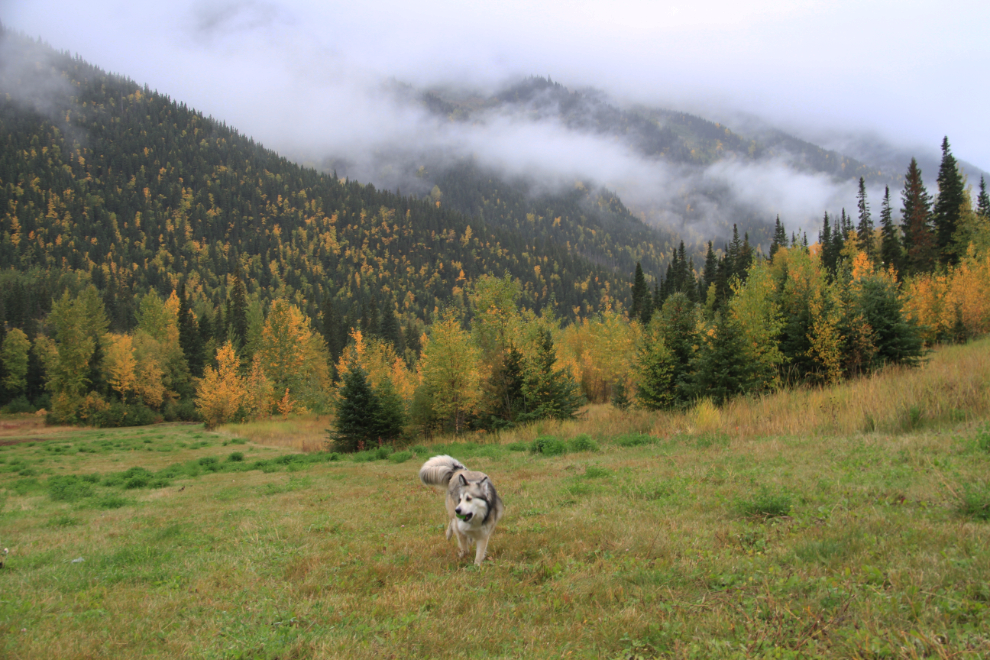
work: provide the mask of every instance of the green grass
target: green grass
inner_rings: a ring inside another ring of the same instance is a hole
[[[539,431],[498,441],[377,448],[356,456],[292,453],[210,434],[195,426],[104,430],[3,447],[0,463],[0,547],[11,548],[0,576],[0,658],[381,658],[805,658],[978,658],[990,656],[990,462],[986,420],[927,421],[916,428],[752,437],[721,430],[684,428],[665,436],[624,429],[611,437],[599,428]],[[442,452],[490,475],[507,507],[481,570],[456,557],[455,546],[444,539],[443,495],[417,481],[421,461]]]

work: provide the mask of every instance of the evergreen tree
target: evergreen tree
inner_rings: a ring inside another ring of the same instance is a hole
[[[367,379],[367,374],[357,362],[352,362],[343,378],[343,383],[338,393],[335,409],[336,414],[335,427],[329,434],[333,450],[351,452],[377,445],[377,438],[384,415],[380,399],[374,392]]]
[[[627,410],[631,404],[627,394],[625,381],[624,377],[620,377],[614,384],[612,388],[611,404],[617,409],[623,411]]]
[[[694,372],[691,384],[691,391],[694,396],[700,398],[711,398],[716,405],[721,405],[733,397],[744,393],[751,387],[753,380],[753,368],[746,355],[743,335],[737,323],[726,313],[717,313],[713,333],[707,334],[694,363]]]
[[[985,222],[990,220],[990,197],[987,192],[984,176],[981,175],[979,191],[977,202],[977,207],[976,212]]]
[[[406,422],[405,406],[402,400],[390,379],[384,378],[373,392],[378,399],[377,415],[373,418],[373,433],[377,443],[387,442],[392,443],[401,436]]]
[[[933,207],[932,214],[935,230],[939,261],[944,264],[956,264],[960,256],[955,245],[954,236],[959,223],[960,210],[965,192],[962,178],[958,170],[956,161],[951,153],[947,137],[942,142],[942,159],[937,181],[939,190],[938,196]]]
[[[931,206],[930,197],[924,185],[921,171],[917,164],[916,159],[912,158],[905,179],[905,185],[902,194],[902,215],[905,274],[914,274],[931,271],[934,266],[936,245],[934,232],[931,223]]]
[[[186,286],[184,281],[179,284],[177,295],[179,301],[178,318],[179,341],[180,347],[185,358],[191,374],[196,377],[202,377],[204,364],[202,347],[199,330],[186,295]]]
[[[694,346],[697,341],[697,307],[681,292],[670,297],[664,304],[660,313],[659,335],[673,355],[674,364],[673,383],[675,401],[682,401],[689,398],[689,385],[691,378],[692,362],[694,355]]]
[[[641,265],[637,261],[632,289],[632,302],[629,313],[630,320],[640,320],[644,315],[649,313],[647,310],[651,307],[649,299],[649,292]]]
[[[900,274],[904,266],[902,265],[903,251],[897,228],[893,222],[889,186],[886,186],[880,215],[881,235],[880,259],[884,267],[892,267]]]
[[[336,364],[343,352],[347,342],[347,328],[332,299],[328,296],[323,300],[322,309],[322,334],[326,343],[331,362]]]
[[[859,190],[857,195],[859,215],[859,221],[857,227],[857,236],[860,248],[875,264],[878,260],[878,254],[874,244],[874,227],[867,199],[867,194],[865,188],[865,181],[863,177],[859,177]]]
[[[905,317],[896,282],[882,276],[870,276],[859,281],[858,294],[855,301],[855,311],[859,312],[872,331],[872,339],[875,350],[873,368],[878,368],[886,364],[901,364],[909,366],[918,366],[924,353],[921,337],[917,325]]]
[[[381,336],[384,341],[392,345],[396,353],[401,356],[404,352],[404,345],[402,333],[400,325],[395,313],[395,307],[394,302],[390,299],[385,300],[380,324]]]
[[[637,376],[636,400],[640,406],[648,410],[657,410],[673,407],[680,399],[676,386],[676,376],[680,367],[677,358],[665,340],[664,322],[658,313],[644,333],[639,344],[634,368]]]
[[[703,288],[706,294],[710,287],[716,282],[718,267],[718,259],[713,249],[712,241],[708,242],[705,262],[702,275],[702,280]]]
[[[822,262],[832,277],[835,275],[835,268],[838,255],[834,252],[833,234],[827,210],[824,214],[822,230],[819,235],[819,240],[822,250]]]
[[[527,412],[519,417],[520,420],[532,420],[545,418],[566,419],[574,417],[583,400],[578,391],[578,386],[568,371],[555,369],[557,358],[556,351],[550,330],[541,330],[539,334],[536,355],[527,367],[522,387]]]
[[[246,346],[248,335],[248,314],[247,292],[241,275],[238,271],[234,276],[234,280],[228,301],[228,312],[227,319],[230,327],[229,337],[237,351]]]
[[[776,252],[782,247],[786,247],[787,238],[785,229],[780,220],[779,213],[776,218],[775,228],[772,241],[769,250],[769,257],[772,259]],[[827,212],[826,214],[826,228],[827,226]]]

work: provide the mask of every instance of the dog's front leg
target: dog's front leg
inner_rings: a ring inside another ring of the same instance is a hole
[[[455,528],[455,535],[458,543],[459,549],[459,558],[463,559],[467,555],[470,546],[470,542],[467,536],[463,535],[460,531]]]
[[[488,537],[486,536],[477,540],[475,563],[479,568],[483,564],[486,554],[488,542]]]

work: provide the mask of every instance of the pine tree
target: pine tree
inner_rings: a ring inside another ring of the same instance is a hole
[[[336,415],[335,428],[329,432],[329,438],[332,442],[332,449],[345,452],[352,452],[377,445],[377,436],[382,417],[381,402],[368,381],[366,371],[356,362],[351,362],[342,380],[342,385],[338,393],[335,408]]]
[[[644,333],[638,346],[635,367],[637,382],[636,399],[639,405],[648,410],[657,410],[673,407],[680,398],[676,388],[676,376],[680,367],[677,357],[667,344],[664,335],[663,321],[658,314]]]
[[[901,273],[903,268],[903,250],[898,233],[898,229],[893,222],[889,186],[886,186],[880,215],[881,235],[880,258],[884,267],[893,267],[897,273]]]
[[[545,329],[539,331],[536,355],[526,369],[522,387],[527,412],[518,417],[524,421],[547,418],[558,419],[566,419],[574,417],[584,398],[579,394],[577,384],[566,369],[559,370],[555,368],[557,357],[551,332]]]
[[[837,255],[834,250],[833,238],[833,234],[827,210],[824,214],[822,230],[819,235],[819,240],[822,250],[821,258],[824,265],[833,278],[835,274],[835,268],[837,260]]]
[[[717,313],[715,321],[714,331],[706,337],[693,364],[694,372],[691,382],[691,392],[697,398],[711,398],[716,405],[721,405],[733,397],[744,393],[751,387],[753,380],[753,367],[747,357],[742,333],[738,325],[729,314]]]
[[[612,389],[611,404],[617,409],[623,411],[627,410],[631,404],[627,394],[625,381],[624,377],[620,377],[613,385]]]
[[[395,304],[389,297],[384,303],[380,326],[381,334],[382,339],[393,347],[396,353],[400,355],[404,354],[404,343],[401,328],[395,313]]]
[[[874,227],[867,199],[864,177],[860,177],[859,182],[859,190],[857,195],[859,215],[859,221],[857,227],[857,236],[860,248],[876,264],[878,255],[874,243],[874,237],[873,233]]]
[[[909,275],[931,271],[934,267],[936,246],[934,233],[931,223],[931,206],[930,197],[924,185],[921,171],[917,164],[916,159],[912,158],[905,179],[905,185],[902,194],[902,216],[905,274]]]
[[[401,436],[406,422],[405,406],[402,400],[390,379],[384,378],[373,392],[379,401],[377,415],[373,420],[373,433],[377,442],[393,442]]]
[[[637,261],[632,289],[632,302],[629,313],[630,320],[641,320],[641,318],[647,311],[650,306],[649,302],[649,292],[641,265]]]
[[[775,228],[772,241],[769,250],[769,256],[772,259],[776,252],[782,247],[786,247],[787,240],[786,231],[780,220],[779,213],[776,218]],[[826,214],[826,228],[827,226],[827,212]]]
[[[188,366],[191,374],[195,377],[201,377],[203,373],[204,362],[202,352],[199,329],[195,318],[190,308],[186,293],[186,286],[184,281],[179,284],[177,295],[179,301],[178,318],[179,344]]]
[[[990,221],[990,196],[987,192],[984,176],[981,175],[976,213],[985,221]]]
[[[248,336],[248,320],[247,313],[248,309],[246,288],[239,272],[234,274],[234,280],[228,301],[228,310],[227,319],[230,326],[230,338],[237,350],[245,347]]]
[[[959,222],[960,210],[965,192],[962,178],[958,170],[956,161],[951,153],[947,137],[942,142],[942,159],[937,181],[939,192],[932,210],[939,261],[944,264],[956,264],[961,255],[957,253],[954,237]]]

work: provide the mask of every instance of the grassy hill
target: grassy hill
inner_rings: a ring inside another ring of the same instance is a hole
[[[271,435],[257,425],[208,434],[194,424],[118,431],[24,430],[34,422],[5,420],[0,431],[0,545],[11,548],[0,581],[0,655],[7,657],[349,657],[564,657],[589,658],[986,657],[990,650],[990,509],[989,342],[939,350],[921,370],[891,370],[832,389],[806,389],[672,414],[619,413],[607,406],[592,408],[582,421],[539,425],[468,442],[365,452],[350,457],[286,450],[288,426]],[[420,462],[434,453],[448,453],[491,475],[508,507],[482,570],[457,560],[454,546],[444,541],[442,496],[416,481]],[[320,423],[301,424],[300,442],[310,442]]]

